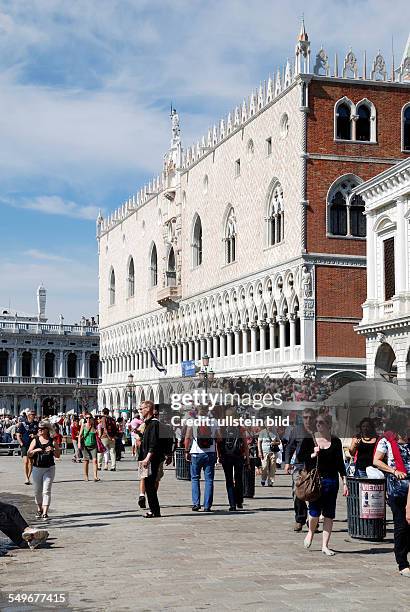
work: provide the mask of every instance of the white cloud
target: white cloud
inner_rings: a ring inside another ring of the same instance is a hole
[[[66,262],[73,261],[69,258],[63,257],[63,256],[47,252],[44,252],[37,249],[29,249],[23,253],[24,256],[36,260],[52,261],[59,262]]]
[[[48,214],[67,216],[81,219],[94,220],[97,218],[99,208],[93,205],[81,206],[74,202],[65,200],[59,196],[38,196],[28,201],[24,201],[19,203],[12,203],[15,206]]]

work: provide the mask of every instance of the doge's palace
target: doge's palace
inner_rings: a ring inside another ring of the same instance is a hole
[[[389,69],[380,51],[369,64],[365,56],[361,63],[351,49],[342,60],[337,55],[331,63],[323,47],[312,57],[309,37],[303,24],[296,41],[294,60],[261,83],[244,101],[216,123],[192,146],[183,146],[178,111],[171,110],[171,145],[164,157],[162,172],[108,217],[97,219],[102,380],[99,390],[100,405],[115,409],[126,406],[128,375],[132,374],[136,385],[133,403],[149,397],[158,403],[167,402],[171,393],[190,389],[196,381],[181,376],[181,361],[194,360],[199,363],[206,353],[217,377],[304,375],[363,378],[366,370],[365,341],[354,329],[361,319],[361,304],[366,300],[366,227],[363,197],[352,192],[358,185],[405,158],[410,152],[410,50],[408,44],[399,67]],[[166,373],[157,372],[151,354],[166,368]]]

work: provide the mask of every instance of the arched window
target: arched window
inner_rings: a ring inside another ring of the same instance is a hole
[[[227,217],[225,228],[225,260],[227,264],[231,263],[236,261],[237,252],[237,238],[236,219],[233,207],[231,208]]]
[[[364,214],[364,202],[360,196],[356,196],[350,197],[352,190],[362,181],[353,175],[347,175],[337,180],[333,185],[329,191],[328,198],[328,229],[329,233],[335,236],[366,237],[366,224]]]
[[[132,257],[131,257],[129,262],[128,269],[128,297],[134,297],[135,291],[135,275],[134,262]]]
[[[54,371],[55,357],[54,353],[46,353],[45,358],[45,369],[44,374],[46,378],[53,378],[55,375]]]
[[[358,117],[356,123],[356,140],[363,141],[371,141],[371,113],[369,107],[365,104],[361,104],[357,109],[356,113]]]
[[[114,306],[115,302],[115,290],[116,292],[115,283],[115,273],[113,269],[111,269],[109,281],[109,304]]]
[[[0,351],[0,377],[7,377],[9,374],[9,354],[8,352],[3,350],[4,351]]]
[[[410,104],[408,104],[403,110],[402,132],[403,148],[404,151],[410,151]]]
[[[67,377],[72,379],[77,378],[77,357],[75,353],[70,353],[67,358]]]
[[[346,103],[344,102],[339,104],[336,108],[336,138],[344,140],[352,140],[351,117],[351,107]]]
[[[274,245],[283,241],[284,237],[284,219],[283,190],[280,183],[278,181],[274,186],[271,192],[268,204],[268,214],[267,218],[268,228],[267,235],[268,233],[268,246]]]
[[[295,298],[294,306],[293,311],[294,309],[295,323],[295,345],[297,346],[301,344],[301,325],[299,307],[299,302],[297,298]]]
[[[151,287],[153,287],[157,286],[158,282],[158,270],[157,255],[157,251],[155,243],[152,246],[151,250],[150,259],[150,281]]]
[[[168,262],[166,274],[167,282],[167,286],[175,286],[176,284],[176,266],[175,253],[173,247],[171,247],[171,248],[168,255]]]
[[[22,353],[22,362],[21,367],[22,377],[31,377],[32,375],[32,356],[31,352],[26,351]]]
[[[192,244],[193,258],[193,266],[196,267],[202,265],[202,224],[199,215],[197,215],[194,222],[193,231],[193,240]]]

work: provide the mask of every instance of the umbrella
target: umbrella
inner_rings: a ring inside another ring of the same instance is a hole
[[[370,380],[356,381],[352,382],[345,385],[329,396],[329,398],[320,404],[327,406],[342,406],[346,405],[353,406],[367,406],[371,404],[383,403],[389,405],[401,406],[410,405],[410,392],[408,388],[399,386],[396,384],[387,382],[380,380],[368,379]]]

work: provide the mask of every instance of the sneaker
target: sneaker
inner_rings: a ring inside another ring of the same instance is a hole
[[[230,506],[229,509],[230,512],[236,512],[236,506]]]
[[[409,577],[410,579],[410,568],[408,567],[403,569],[399,572],[402,576],[406,577]]]
[[[200,510],[200,506],[198,505],[193,505],[192,507],[192,511],[198,511]]]
[[[138,501],[138,506],[143,509],[147,508],[146,507],[146,500],[144,495],[140,495]]]
[[[269,487],[273,487],[273,481],[268,481],[267,486]]]
[[[208,513],[212,512],[212,509],[210,508],[204,508],[204,509],[203,511]]]
[[[243,509],[243,504],[239,504],[238,502],[237,507],[237,509]]]
[[[42,517],[43,515],[41,510],[40,510],[36,512],[35,517],[38,519]]]
[[[42,517],[43,521],[48,521],[49,519],[49,517],[47,513],[43,514]]]
[[[37,547],[42,543],[46,541],[50,533],[46,530],[31,528],[27,528],[22,535],[23,540],[28,543],[29,547],[33,549]]]
[[[293,531],[297,532],[301,532],[302,531],[303,525],[300,523],[296,522],[294,525]]]
[[[261,486],[265,487],[263,486],[265,486],[265,481],[261,481]]]
[[[112,471],[116,471],[116,467],[112,467],[111,466],[110,471],[114,472]]]

